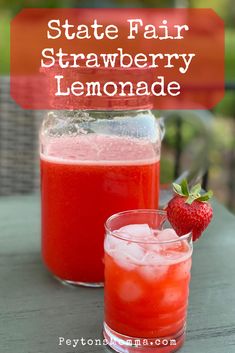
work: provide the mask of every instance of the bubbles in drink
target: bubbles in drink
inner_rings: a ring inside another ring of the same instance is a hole
[[[41,155],[41,159],[52,160],[56,163],[77,163],[104,165],[104,163],[108,165],[118,164],[125,165],[147,164],[152,163],[156,163],[160,158],[160,153],[156,153],[153,143],[148,140],[125,136],[119,136],[101,133],[90,133],[88,134],[80,134],[71,138],[71,136],[66,136],[54,137],[44,142],[44,149]]]

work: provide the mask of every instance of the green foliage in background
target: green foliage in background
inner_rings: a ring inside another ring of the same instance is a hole
[[[0,59],[1,57],[0,64],[0,74],[9,74],[10,68],[10,13],[3,10],[0,14],[0,31],[1,35],[0,40]]]
[[[53,8],[66,6],[65,3],[67,1],[57,0],[25,0],[21,1],[15,0],[0,0],[0,6],[2,9],[6,9],[14,14],[18,12],[23,8]]]
[[[235,19],[235,11],[234,0],[206,0],[208,1],[202,0],[188,0],[189,6],[195,8],[212,8],[225,22],[227,28],[230,27],[234,27]]]

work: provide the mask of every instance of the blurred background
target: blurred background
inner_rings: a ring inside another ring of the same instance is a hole
[[[225,44],[226,55],[225,59],[226,77],[226,92],[223,100],[211,111],[202,110],[198,111],[168,111],[156,112],[156,116],[162,116],[166,118],[166,133],[163,146],[161,165],[161,183],[163,188],[168,188],[171,182],[186,171],[190,178],[202,179],[203,185],[214,190],[215,195],[218,200],[235,213],[235,11],[234,0],[207,0],[205,8],[213,8],[222,18],[225,22]],[[27,7],[154,7],[184,7],[201,8],[205,7],[204,0],[108,0],[96,0],[92,1],[86,0],[45,0],[41,1],[35,0],[18,1],[14,0],[0,0],[0,135],[0,196],[37,192],[39,189],[38,154],[38,129],[46,112],[24,110],[20,109],[12,100],[9,93],[9,73],[10,21],[22,8]]]

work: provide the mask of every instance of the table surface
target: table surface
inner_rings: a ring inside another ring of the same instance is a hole
[[[59,336],[68,339],[96,339],[101,337],[103,310],[103,289],[78,288],[62,285],[50,276],[43,267],[40,256],[40,219],[39,196],[4,197],[0,198],[0,324],[0,353],[74,353],[79,352],[88,353],[104,352],[108,350],[104,346],[79,344],[75,347],[68,345],[59,346]],[[190,301],[188,316],[187,340],[180,353],[235,353],[235,218],[220,204],[214,202],[215,216],[204,237],[195,245],[194,249]]]

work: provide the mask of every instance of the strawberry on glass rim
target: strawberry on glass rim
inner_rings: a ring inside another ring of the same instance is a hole
[[[200,184],[195,185],[189,190],[188,184],[185,178],[180,185],[173,183],[173,188],[175,195],[169,202],[166,209],[168,219],[172,226],[174,228],[178,235],[183,235],[191,231],[193,236],[193,241],[197,240],[202,234],[209,224],[213,216],[213,210],[211,204],[207,201],[213,196],[213,192],[211,190],[205,193],[202,193],[202,189]]]

